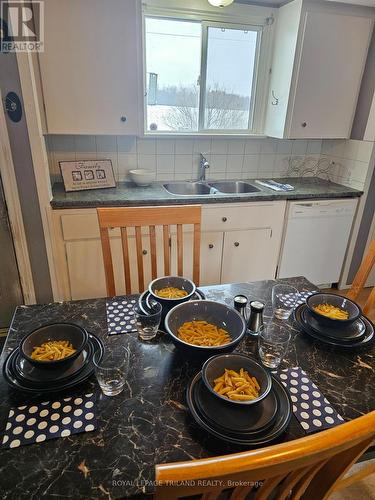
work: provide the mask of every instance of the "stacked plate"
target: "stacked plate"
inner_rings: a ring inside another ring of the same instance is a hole
[[[334,328],[318,321],[316,317],[311,312],[306,304],[302,304],[295,309],[294,314],[296,321],[304,333],[313,338],[327,344],[348,349],[367,346],[375,340],[374,329],[374,325],[369,319],[362,315],[352,322],[339,328]]]
[[[61,391],[68,389],[88,379],[94,372],[93,356],[98,350],[101,358],[104,352],[104,347],[101,341],[94,334],[88,333],[88,340],[79,356],[75,359],[73,363],[68,365],[64,365],[58,368],[50,369],[40,368],[30,363],[21,353],[20,348],[17,348],[11,352],[5,361],[3,367],[3,374],[5,379],[11,387],[25,392],[34,393],[41,393]]]
[[[286,430],[291,417],[291,404],[289,396],[282,384],[272,377],[272,387],[268,395],[254,406],[236,406],[227,404],[211,393],[203,382],[201,371],[191,381],[187,390],[187,402],[192,415],[199,426],[217,438],[234,444],[246,446],[255,446],[268,443],[280,436]]]

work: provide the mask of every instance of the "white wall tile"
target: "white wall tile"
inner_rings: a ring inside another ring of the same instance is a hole
[[[97,149],[96,148],[96,138],[95,136],[83,135],[76,135],[75,138],[75,149],[76,153],[96,153]]]
[[[95,136],[96,144],[96,151],[99,153],[108,152],[110,153],[117,152],[117,143],[116,136],[105,135]]]
[[[210,172],[225,172],[227,167],[227,156],[223,154],[213,154],[211,155],[210,164]]]
[[[176,139],[175,146],[175,154],[178,155],[188,154],[192,154],[193,150],[193,139],[189,139],[185,138],[187,139]]]
[[[205,155],[211,153],[211,139],[201,138],[196,138],[195,140],[194,138],[193,149],[193,153],[201,153]]]
[[[352,140],[348,140],[343,143],[341,150],[341,157],[353,160],[357,159],[357,155],[360,141]]]
[[[292,140],[282,139],[277,141],[277,153],[280,154],[286,155],[290,155],[292,152],[293,141]]]
[[[321,153],[322,145],[322,140],[308,140],[307,147],[307,154],[319,154]]]
[[[245,141],[245,152],[244,150],[245,155],[252,154],[256,154],[260,153],[261,148],[261,144],[264,139],[260,140],[254,139],[249,139]]]
[[[258,169],[258,171],[260,175],[264,175],[266,173],[270,173],[272,174],[274,170],[275,159],[276,155],[272,154],[268,154],[264,155],[261,155],[260,158]]]
[[[118,153],[118,167],[119,175],[130,170],[139,168],[138,167],[138,158],[136,154],[135,154]]]
[[[277,139],[268,138],[261,140],[261,147],[260,152],[268,154],[267,153],[271,154],[272,153],[276,153],[277,149]]]
[[[260,155],[253,154],[251,155],[246,155],[244,156],[243,167],[243,173],[254,174],[254,173],[257,175],[259,164]]]
[[[135,136],[117,136],[117,149],[119,153],[137,154],[137,141]]]
[[[156,171],[156,157],[155,155],[143,154],[138,154],[138,168],[145,169],[149,169],[155,171]]]
[[[189,176],[189,173],[179,173],[175,172],[174,179],[174,180],[178,181],[187,180],[191,180],[191,173]]]
[[[170,174],[172,180],[174,173],[175,161],[175,157],[176,156],[172,155],[162,154],[164,155],[157,155],[156,159],[157,163],[157,174],[161,173],[164,174]]]
[[[156,140],[154,139],[149,138],[145,139],[137,139],[137,151],[138,155],[155,155],[156,153]]]
[[[75,135],[52,135],[47,137],[47,143],[50,149],[55,151],[68,152],[76,152],[75,139]]]
[[[217,138],[213,138],[211,142],[211,150],[212,154],[217,154],[226,155],[228,151],[228,140],[226,139]]]
[[[307,140],[294,140],[292,146],[292,155],[305,155],[307,151]]]
[[[175,157],[175,162],[174,167],[176,175],[177,174],[181,174],[185,173],[190,177],[192,174],[192,155],[190,154],[180,154]]]
[[[159,155],[166,154],[170,155],[174,155],[175,153],[175,140],[173,139],[165,138],[156,139],[156,154]]]
[[[228,155],[242,155],[244,154],[245,146],[245,140],[241,139],[230,139],[232,140],[228,140]]]
[[[242,172],[243,160],[243,155],[232,154],[227,156],[227,161],[226,168],[227,172]]]

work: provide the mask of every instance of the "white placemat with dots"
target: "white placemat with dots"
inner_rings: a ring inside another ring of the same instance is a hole
[[[313,291],[302,291],[297,294],[292,293],[281,295],[280,299],[286,306],[295,307],[305,303],[307,298],[311,295],[317,293],[318,289]],[[297,297],[294,296],[297,295]]]
[[[117,297],[106,300],[106,307],[108,331],[108,335],[114,335],[136,331],[136,326],[133,307],[137,304],[138,296],[136,295],[132,295],[130,296]]]
[[[97,425],[95,411],[95,395],[91,393],[80,397],[70,397],[57,401],[37,403],[30,406],[22,406],[10,409],[6,426],[2,439],[2,448],[14,448],[24,445],[35,443],[40,443],[47,440],[95,430]]]
[[[295,367],[282,370],[274,373],[289,392],[292,402],[293,412],[303,428],[307,433],[311,433],[338,425],[344,422],[344,420],[321,393],[317,387],[308,377],[305,371],[299,367]]]

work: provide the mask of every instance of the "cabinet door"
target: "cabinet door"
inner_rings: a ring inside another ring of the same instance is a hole
[[[201,232],[200,275],[200,285],[219,284],[221,275],[221,265],[223,242],[223,232]],[[192,279],[192,267],[193,245],[193,232],[184,232],[183,237],[183,250],[184,266],[183,273],[187,278]],[[177,273],[176,250],[177,239],[176,234],[171,234],[172,253],[171,266],[171,274]]]
[[[319,12],[307,12],[305,19],[301,51],[296,68],[296,79],[289,112],[289,138],[345,138],[349,137],[363,71],[366,59],[373,23],[372,19],[335,13]]]
[[[40,66],[46,114],[48,133],[61,134],[138,134],[138,107],[139,67],[137,59],[137,53],[140,19],[136,0],[45,0],[45,51],[39,54]]]
[[[272,230],[269,228],[257,228],[247,230],[226,232],[224,235],[224,240],[221,283],[229,283],[261,280],[274,278],[276,273],[277,257],[275,250],[275,246],[272,241]]]

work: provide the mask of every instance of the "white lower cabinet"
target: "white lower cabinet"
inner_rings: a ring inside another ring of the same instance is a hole
[[[286,202],[282,201],[258,202],[202,206],[201,259],[201,274],[200,285],[261,280],[275,278],[280,248]],[[102,297],[106,296],[105,280],[100,239],[96,211],[92,209],[58,210],[53,211],[54,235],[58,243],[58,253],[55,259],[55,268],[59,286],[59,295],[54,300],[63,300]],[[121,244],[119,230],[111,230],[110,235],[117,294],[125,294]],[[192,278],[192,249],[193,237],[192,226],[187,226],[184,236],[184,276]],[[136,255],[134,238],[130,233],[129,251],[130,252],[132,292],[138,292]],[[149,237],[146,229],[142,236],[144,256],[145,281],[146,285],[151,279]],[[162,234],[157,231],[158,274],[163,276]],[[176,234],[172,231],[171,238],[172,261],[170,274],[176,274]]]

